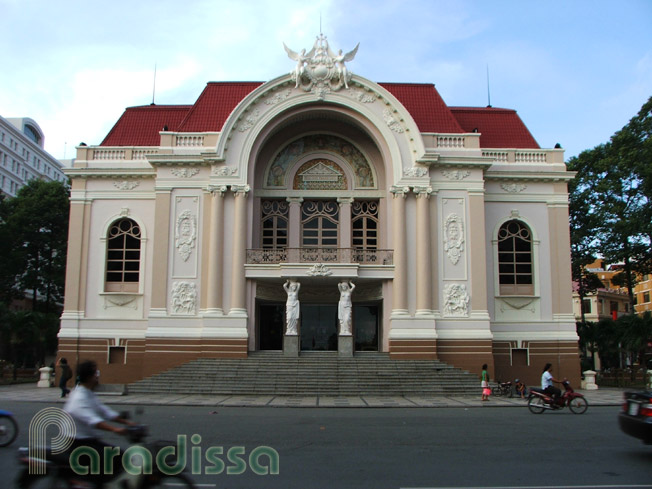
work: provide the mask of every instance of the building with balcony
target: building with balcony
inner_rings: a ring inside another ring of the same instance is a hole
[[[66,172],[72,181],[70,236],[65,305],[59,337],[60,354],[70,359],[93,358],[99,362],[104,382],[130,382],[200,357],[246,357],[252,352],[269,349],[289,356],[321,351],[344,356],[381,352],[396,360],[438,359],[474,372],[489,363],[494,378],[529,377],[538,381],[543,363],[553,362],[558,373],[579,382],[579,363],[571,285],[567,182],[572,176],[564,165],[562,149],[542,149],[514,110],[489,107],[448,107],[432,84],[376,83],[353,73],[334,57],[322,35],[310,52],[298,59],[296,70],[267,82],[209,82],[194,104],[179,106],[151,105],[127,108],[100,145],[78,147],[74,167]]]
[[[56,159],[44,150],[44,134],[38,124],[30,118],[7,118],[0,117],[0,192],[9,197],[15,197],[18,191],[22,187],[30,180],[35,178],[50,181],[65,181],[66,177],[63,171],[63,165]]]

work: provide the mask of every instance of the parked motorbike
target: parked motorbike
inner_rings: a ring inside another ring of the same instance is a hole
[[[539,388],[531,388],[528,400],[528,407],[531,412],[535,414],[540,414],[547,410],[559,410],[566,406],[575,414],[583,414],[588,408],[588,402],[583,395],[574,391],[567,379],[562,382],[565,392],[560,396],[555,398],[545,393]]]
[[[492,389],[492,393],[496,396],[500,397],[501,396],[505,396],[509,395],[509,397],[513,397],[512,382],[498,382],[497,386]]]
[[[154,463],[151,474],[142,474],[134,475],[122,470],[116,470],[115,474],[102,476],[101,480],[92,480],[85,476],[77,474],[70,466],[70,452],[54,455],[50,449],[46,449],[45,461],[36,458],[30,459],[28,448],[24,447],[18,449],[18,457],[21,468],[15,486],[21,489],[33,489],[42,487],[68,489],[93,489],[97,488],[112,489],[150,489],[169,486],[191,489],[195,489],[195,485],[188,475],[183,472],[173,475],[162,472]],[[132,444],[141,446],[155,457],[159,450],[170,445],[170,442],[159,441],[145,442],[148,431],[146,425],[137,425],[127,427],[127,437]],[[33,466],[36,462],[45,463],[46,472],[44,475],[30,474],[30,460]]]
[[[18,425],[12,413],[8,411],[4,410],[0,410],[0,447],[4,447],[10,445],[16,438],[18,434]]]

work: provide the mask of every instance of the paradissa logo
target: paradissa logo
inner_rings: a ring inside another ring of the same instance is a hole
[[[136,445],[129,447],[121,454],[121,447],[105,447],[102,454],[93,448],[85,446],[79,447],[72,451],[70,457],[70,465],[73,471],[79,475],[100,474],[101,456],[104,467],[102,473],[110,475],[114,473],[115,461],[116,457],[120,457],[121,464],[125,471],[131,475],[150,474],[156,471],[168,475],[177,475],[187,468],[187,435],[178,435],[176,445],[159,446],[153,454],[147,446]],[[191,446],[190,451],[191,474],[219,475],[225,471],[229,475],[243,474],[247,469],[247,461],[250,468],[256,475],[279,475],[279,456],[277,451],[270,447],[258,446],[249,453],[248,460],[245,458],[246,450],[244,446],[234,446],[225,451],[223,447],[210,447],[202,455],[202,448],[198,446]],[[192,445],[201,444],[201,435],[194,434],[190,438]],[[222,458],[226,454],[227,465]]]
[[[190,437],[190,451],[187,435],[177,435],[176,444],[166,445],[160,442],[155,446],[141,445],[134,445],[123,451],[120,447],[104,447],[102,453],[90,446],[80,446],[71,451],[69,461],[71,469],[79,475],[113,474],[116,467],[122,467],[129,475],[151,474],[156,472],[168,475],[176,475],[187,469],[189,460],[192,475],[217,475],[225,472],[229,475],[243,474],[249,467],[256,475],[278,475],[280,460],[278,452],[273,448],[266,446],[259,446],[250,451],[248,456],[244,446],[234,446],[225,451],[224,447],[213,446],[204,450],[199,446],[202,439],[200,435],[195,434]],[[60,431],[52,440],[51,444],[53,453],[62,453],[69,449],[75,436],[75,426],[71,416],[66,412],[57,408],[47,408],[38,412],[30,422],[29,435],[30,474],[45,474],[45,443],[47,427],[55,426]]]

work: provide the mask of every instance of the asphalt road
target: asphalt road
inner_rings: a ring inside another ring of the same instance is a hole
[[[148,406],[138,419],[149,425],[153,437],[173,441],[180,435],[186,435],[188,446],[202,463],[201,472],[192,476],[200,488],[302,488],[445,488],[548,487],[603,488],[652,487],[652,448],[622,434],[617,427],[617,407],[592,407],[582,416],[565,411],[533,415],[525,408],[381,408],[377,409],[335,408],[235,408]],[[28,425],[35,413],[48,406],[42,403],[0,402],[1,407],[13,411],[22,427],[19,439],[10,447],[0,448],[0,470],[5,481],[13,480],[16,473],[15,453],[18,446],[28,446]],[[256,475],[249,466],[241,475],[225,473],[236,466],[227,455],[232,448],[235,455],[241,446],[244,454],[232,458],[247,461],[250,453],[261,446],[273,447],[279,454],[279,475]],[[206,462],[206,454],[214,447],[222,447],[225,471],[217,476],[204,473],[216,464]],[[126,447],[126,441],[107,436],[107,440]]]

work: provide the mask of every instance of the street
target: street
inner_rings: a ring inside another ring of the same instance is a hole
[[[188,451],[193,447],[203,455],[212,447],[223,447],[224,471],[218,475],[207,475],[205,470],[213,466],[202,459],[201,474],[191,475],[199,487],[260,488],[409,488],[483,487],[652,487],[652,448],[622,434],[617,427],[617,407],[590,407],[585,415],[575,415],[567,410],[534,415],[525,408],[480,407],[476,408],[363,408],[328,409],[316,408],[231,408],[164,406],[144,406],[145,413],[135,418],[150,426],[151,437],[174,441],[178,435],[187,435]],[[18,446],[27,446],[29,423],[34,414],[49,405],[29,402],[6,402],[1,406],[15,414],[21,428],[19,439],[9,447],[0,448],[0,467],[7,480],[13,480],[16,473],[15,453]],[[226,474],[231,464],[226,452],[233,447],[245,447],[241,458],[247,462],[250,452],[261,445],[271,447],[279,453],[279,475],[256,475],[249,466],[242,475]],[[127,442],[107,435],[106,440],[127,447]]]

